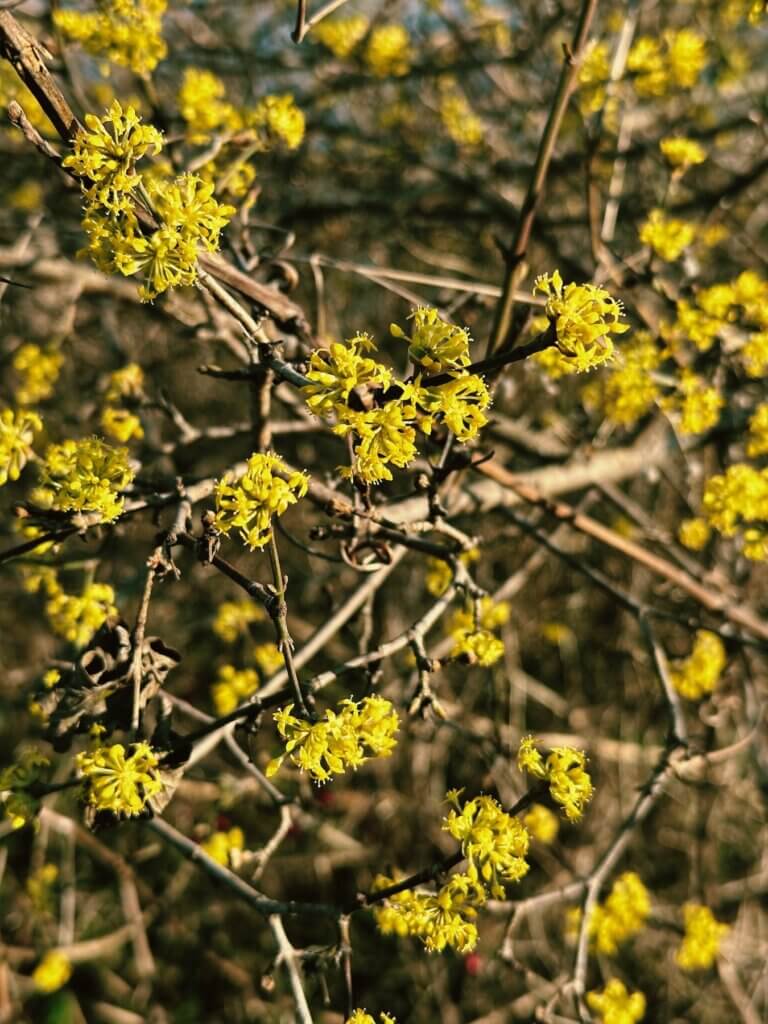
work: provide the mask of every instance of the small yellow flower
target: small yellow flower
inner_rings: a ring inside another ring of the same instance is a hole
[[[225,866],[236,866],[239,852],[243,850],[245,843],[244,835],[241,829],[236,826],[226,831],[215,831],[204,841],[200,845],[202,850],[215,861]]]
[[[491,796],[480,796],[461,804],[461,791],[451,790],[445,799],[454,806],[443,820],[442,828],[460,842],[463,853],[468,862],[467,874],[474,881],[487,885],[492,895],[500,899],[505,898],[504,883],[521,881],[530,868],[525,858],[528,852],[529,834],[518,818],[509,816]]]
[[[613,977],[605,986],[602,992],[596,990],[588,992],[586,997],[589,1008],[599,1015],[600,1024],[635,1024],[644,1018],[646,1006],[646,1000],[644,994],[639,991],[629,993],[623,982]]]
[[[141,398],[144,392],[144,374],[142,368],[137,363],[129,363],[110,374],[108,385],[105,398],[108,403],[116,403],[126,398],[135,399]]]
[[[305,116],[296,105],[294,98],[290,93],[282,95],[269,95],[261,99],[255,108],[246,115],[246,122],[249,127],[256,129],[260,141],[264,148],[271,148],[280,141],[290,150],[296,149],[302,142],[305,131]]]
[[[366,1012],[364,1008],[357,1008],[345,1022],[345,1024],[376,1024],[374,1018]],[[384,1012],[379,1013],[380,1024],[397,1024],[394,1017]]]
[[[48,398],[53,394],[54,386],[59,376],[64,360],[63,355],[53,347],[42,349],[37,344],[29,343],[19,347],[14,354],[12,365],[21,379],[21,385],[16,389],[15,397],[19,404],[25,406],[34,405]]]
[[[585,806],[593,797],[593,788],[591,779],[586,769],[587,760],[584,752],[568,747],[554,747],[545,760],[535,745],[536,741],[531,735],[521,741],[517,758],[518,769],[548,782],[550,794],[554,800],[562,806],[567,818],[571,821],[578,821],[582,816]]]
[[[377,27],[371,32],[365,52],[365,61],[375,76],[381,77],[403,76],[409,71],[412,58],[409,34],[403,25],[391,24]]]
[[[675,262],[693,242],[696,236],[696,230],[695,226],[678,218],[668,218],[660,209],[653,209],[639,231],[640,241],[650,246],[661,259],[668,262]]]
[[[72,970],[70,962],[65,955],[54,950],[46,953],[33,972],[32,978],[38,991],[48,994],[56,991],[65,985],[71,976]]]
[[[675,689],[687,700],[699,700],[714,691],[727,665],[725,648],[718,635],[706,630],[697,630],[692,652],[688,658],[674,664],[670,669],[670,678]]]
[[[266,613],[263,608],[252,600],[241,600],[239,601],[224,601],[219,605],[212,627],[215,634],[226,643],[235,643],[240,637],[249,635],[249,628],[251,624],[265,621]]]
[[[716,920],[712,912],[708,907],[693,903],[686,903],[683,909],[685,928],[685,935],[682,943],[676,954],[676,960],[681,969],[686,971],[705,970],[712,966],[718,955],[722,941],[730,930],[729,926]]]
[[[614,299],[603,289],[590,284],[579,285],[572,283],[564,286],[560,273],[556,270],[551,274],[540,275],[534,282],[534,291],[539,291],[548,296],[544,312],[555,328],[557,347],[563,356],[571,360],[578,371],[588,370],[611,358],[613,354],[613,342],[610,335],[624,333],[630,326],[620,320],[623,313],[622,304]]]
[[[101,428],[107,436],[123,444],[131,440],[141,440],[145,435],[139,418],[127,410],[112,406],[106,406],[102,412],[100,420]]]
[[[315,782],[323,783],[331,778],[333,774],[342,774],[348,767],[355,770],[372,756],[387,757],[391,755],[396,745],[395,735],[399,728],[398,716],[390,702],[376,694],[357,702],[347,698],[340,702],[340,711],[326,710],[324,718],[314,723],[292,716],[293,703],[274,714],[278,730],[285,743],[285,752],[268,764],[266,772],[268,778],[277,772],[286,756],[302,771],[306,771]]]
[[[226,94],[226,86],[216,75],[209,71],[192,67],[185,70],[178,96],[179,111],[187,126],[187,137],[190,142],[197,144],[209,142],[214,131],[234,132],[242,128],[242,117],[230,103],[223,101]]]
[[[233,665],[224,665],[218,669],[218,678],[211,688],[211,695],[217,715],[224,716],[235,710],[242,702],[255,693],[260,684],[258,673],[252,668],[237,670]]]
[[[345,18],[327,19],[322,20],[313,30],[312,37],[325,46],[338,58],[342,59],[348,57],[363,38],[368,30],[369,22],[365,16],[356,14]]]
[[[650,913],[651,905],[649,892],[638,875],[632,871],[624,873],[618,877],[604,903],[595,907],[589,920],[588,933],[600,953],[612,956],[616,954],[620,945],[637,933],[644,927]]]
[[[689,167],[703,163],[706,159],[706,151],[699,143],[684,136],[671,136],[661,140],[660,149],[665,158],[673,168],[683,170]]]
[[[117,815],[136,816],[143,811],[148,800],[163,788],[159,772],[159,757],[148,743],[142,741],[129,745],[128,752],[122,744],[103,746],[77,754],[76,761],[78,771],[83,780],[83,797],[88,804],[98,811],[108,811]]]
[[[681,544],[690,550],[697,551],[701,551],[707,544],[711,535],[711,530],[709,525],[706,520],[700,517],[683,520],[678,529],[678,538]]]
[[[36,413],[23,409],[16,411],[6,407],[0,413],[0,486],[6,484],[8,480],[14,481],[18,479],[25,465],[33,456],[32,445],[35,433],[42,430],[42,421]]]
[[[524,825],[533,838],[548,846],[555,841],[559,830],[559,820],[554,813],[542,804],[534,803],[522,819]]]
[[[54,24],[69,38],[79,43],[90,53],[129,68],[139,75],[147,76],[167,54],[167,47],[162,37],[162,18],[167,6],[167,0],[100,0],[97,12],[85,12],[57,7],[53,12]]]
[[[328,349],[314,349],[310,357],[310,368],[306,376],[311,383],[303,388],[307,404],[314,414],[326,418],[343,411],[348,406],[350,395],[353,389],[366,387],[386,390],[392,384],[392,375],[389,369],[363,353],[375,351],[376,347],[371,336],[359,332],[344,344],[333,342]]]
[[[115,448],[97,438],[93,437],[77,441],[69,440],[49,446],[40,465],[41,486],[34,494],[34,500],[45,507],[57,510],[98,514],[101,521],[110,522],[118,518],[123,511],[124,499],[118,495],[133,481],[134,473],[129,464],[127,449]]]
[[[144,125],[133,106],[128,106],[124,112],[120,103],[115,100],[102,118],[88,113],[85,117],[86,128],[78,132],[73,142],[73,152],[64,159],[63,164],[84,180],[83,189],[89,202],[94,202],[113,212],[123,211],[130,202],[130,196],[139,183],[140,177],[135,168],[136,163],[145,156],[159,153],[163,146],[162,134],[150,125]]]
[[[289,473],[280,457],[273,453],[254,453],[249,459],[245,473],[233,483],[226,477],[216,485],[216,508],[215,527],[226,535],[233,529],[237,529],[245,544],[252,550],[263,547],[268,543],[272,535],[272,519],[282,514],[308,492],[308,477],[304,472]]]

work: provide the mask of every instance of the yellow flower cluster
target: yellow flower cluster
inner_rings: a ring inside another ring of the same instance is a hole
[[[343,416],[353,390],[357,388],[386,389],[393,383],[391,370],[364,354],[377,349],[372,337],[364,333],[358,333],[344,344],[332,342],[328,349],[315,349],[311,355],[308,377],[311,383],[303,388],[307,405],[315,415],[328,418],[334,415]]]
[[[556,270],[551,274],[540,275],[535,279],[533,292],[539,291],[547,296],[545,311],[547,318],[555,326],[557,348],[562,355],[571,360],[577,372],[589,370],[612,357],[614,348],[610,334],[622,334],[629,329],[629,325],[620,321],[623,311],[621,303],[613,298],[603,289],[591,284],[578,285],[572,282],[564,286],[560,272]]]
[[[46,782],[50,774],[50,760],[34,747],[24,747],[19,753],[14,763],[0,771],[0,800],[2,800],[4,813],[9,820],[13,829],[18,829],[29,823],[34,822],[39,808],[39,801],[29,793],[29,789],[37,783]]]
[[[475,115],[465,96],[454,86],[447,86],[442,89],[439,104],[439,116],[447,134],[458,147],[471,148],[478,146],[482,143],[485,134],[482,121]]]
[[[48,447],[39,468],[41,484],[32,493],[33,501],[42,508],[68,512],[79,512],[97,515],[99,521],[110,522],[118,518],[123,511],[124,499],[118,495],[133,481],[134,473],[129,464],[127,449],[115,448],[95,437],[78,440],[68,440]]]
[[[585,116],[597,113],[602,110],[606,102],[606,87],[610,74],[610,59],[608,43],[593,41],[582,61],[578,76],[579,91],[578,100],[580,110]]]
[[[42,430],[42,421],[36,413],[23,409],[15,411],[9,407],[0,411],[0,486],[5,485],[9,480],[14,481],[18,479],[22,470],[33,455],[32,445],[35,433]]]
[[[63,953],[53,950],[46,953],[32,974],[32,979],[38,991],[47,994],[53,993],[63,987],[71,977],[72,971],[70,961]]]
[[[374,1018],[366,1012],[364,1008],[357,1008],[345,1022],[345,1024],[376,1024]],[[396,1024],[396,1019],[388,1013],[380,1012],[379,1016],[380,1024]]]
[[[83,12],[57,7],[53,13],[54,24],[67,36],[84,47],[88,52],[127,67],[142,76],[147,76],[167,54],[167,47],[162,37],[162,18],[167,6],[167,0],[99,0],[97,12]]]
[[[494,664],[504,655],[504,643],[492,632],[508,621],[509,615],[509,605],[505,602],[494,603],[491,597],[485,595],[476,605],[473,601],[464,608],[456,611],[450,620],[449,632],[454,641],[450,657],[457,658],[464,656],[483,667],[489,667]]]
[[[110,374],[107,389],[105,395],[105,401],[115,403],[127,399],[137,400],[143,396],[144,390],[144,374],[142,368],[137,363],[127,363],[126,365]]]
[[[322,783],[331,778],[332,774],[341,774],[348,768],[356,769],[373,756],[386,757],[391,755],[396,745],[395,735],[399,728],[399,720],[391,702],[377,695],[371,695],[358,702],[348,699],[341,701],[338,713],[328,708],[322,720],[313,723],[291,715],[294,704],[289,704],[274,715],[278,730],[285,743],[285,752],[269,763],[266,772],[268,777],[275,775],[287,756],[301,771],[306,771],[315,782]]]
[[[133,440],[140,440],[145,436],[141,422],[138,416],[126,409],[113,406],[106,406],[102,411],[100,419],[100,427],[107,436],[123,444]]]
[[[226,92],[226,87],[223,81],[210,71],[192,67],[185,70],[178,96],[179,111],[186,124],[188,141],[195,144],[207,143],[215,131],[236,132],[242,128],[242,118],[236,108],[224,99]]]
[[[562,806],[567,818],[574,822],[581,819],[585,806],[593,797],[593,788],[591,779],[586,769],[587,760],[584,752],[568,747],[554,747],[545,760],[535,746],[535,739],[530,735],[521,741],[517,759],[518,769],[522,772],[527,772],[537,778],[548,781],[550,794],[555,802]]]
[[[411,66],[412,56],[409,34],[404,26],[399,24],[390,24],[377,27],[370,34],[364,57],[366,63],[376,77],[399,77],[407,74]]]
[[[660,209],[654,209],[640,227],[639,236],[641,242],[651,247],[654,253],[663,260],[669,262],[675,262],[693,242],[696,236],[696,230],[695,226],[679,218],[669,217]]]
[[[597,407],[608,420],[624,427],[631,427],[653,408],[660,395],[660,388],[654,377],[654,373],[662,362],[663,354],[647,331],[638,331],[628,343],[622,347],[617,359],[607,369],[603,377],[590,381],[581,392],[584,405]]]
[[[120,816],[136,816],[143,812],[148,799],[162,790],[158,755],[147,742],[142,741],[128,745],[128,749],[119,743],[108,746],[99,746],[91,750],[82,752],[76,756],[77,769],[83,780],[83,799],[96,811],[108,811]]]
[[[675,89],[689,89],[694,86],[707,62],[706,44],[704,38],[692,29],[667,29],[660,39],[650,36],[640,36],[631,48],[627,62],[627,69],[632,74],[635,88],[639,96],[646,97],[661,97]]]
[[[193,144],[206,144],[217,133],[217,152],[198,169],[201,177],[221,190],[235,196],[244,196],[257,176],[250,158],[255,152],[265,152],[280,144],[294,150],[302,141],[305,130],[305,117],[290,94],[265,96],[254,108],[237,107],[225,99],[227,88],[224,82],[209,70],[190,68],[185,71],[178,95],[179,108],[186,125],[186,139]]]
[[[243,832],[239,827],[234,827],[226,831],[215,831],[204,841],[200,845],[202,850],[216,862],[225,866],[237,867],[240,851],[244,850],[245,840]]]
[[[443,320],[435,308],[419,307],[410,315],[414,328],[410,337],[397,325],[390,325],[392,335],[408,340],[410,357],[417,373],[411,382],[395,380],[390,370],[366,354],[377,349],[373,340],[368,334],[357,334],[344,345],[333,343],[329,349],[316,349],[310,357],[309,384],[303,389],[309,407],[317,415],[338,420],[333,432],[353,440],[353,465],[339,468],[343,476],[371,483],[392,479],[390,464],[403,469],[417,455],[415,425],[428,435],[438,420],[444,422],[462,442],[471,440],[488,420],[484,413],[490,403],[490,395],[482,379],[464,370],[470,364],[468,332]],[[420,384],[423,374],[449,374],[450,380],[429,387]],[[360,409],[367,397],[373,407]]]
[[[369,21],[364,15],[352,15],[348,17],[332,19],[324,19],[313,29],[312,37],[330,50],[336,58],[343,59],[349,57],[357,45],[364,37],[368,31]]]
[[[723,643],[717,635],[707,630],[697,630],[693,648],[689,657],[671,666],[670,675],[672,686],[687,700],[699,700],[714,691],[727,664],[726,652]]]
[[[263,622],[267,616],[264,609],[253,601],[248,599],[237,601],[224,601],[218,607],[212,627],[215,634],[224,642],[234,644],[240,637],[249,635],[249,628],[252,623]]]
[[[529,810],[523,817],[523,824],[533,838],[546,845],[553,843],[557,837],[559,830],[559,819],[550,809],[539,803],[534,803]]]
[[[768,370],[768,331],[759,331],[753,333],[743,345],[740,352],[741,360],[747,375],[752,378],[759,378],[765,375]]]
[[[485,887],[462,872],[451,876],[445,884],[435,893],[407,890],[389,897],[384,906],[374,906],[374,917],[382,934],[410,935],[419,938],[429,952],[441,952],[448,946],[462,953],[470,952],[477,944],[478,932],[475,923],[478,908],[487,901]],[[381,874],[374,881],[373,890],[388,888],[395,880]]]
[[[255,693],[261,683],[256,669],[250,668],[239,670],[230,664],[219,667],[217,681],[211,686],[211,696],[217,715],[221,716],[226,715],[235,710],[242,702]]]
[[[63,355],[55,348],[51,346],[44,349],[33,343],[28,343],[19,347],[14,354],[12,364],[20,379],[20,383],[16,389],[15,398],[22,407],[34,405],[48,398],[53,394],[54,386],[59,376],[64,360]]]
[[[759,470],[745,463],[737,463],[728,467],[725,474],[715,475],[707,480],[703,497],[703,513],[711,526],[728,538],[741,532],[744,553],[749,559],[760,560],[768,558],[768,528],[762,524],[768,523],[768,469]]]
[[[586,998],[589,1009],[599,1015],[600,1024],[635,1024],[644,1018],[646,1007],[646,1000],[644,994],[639,991],[629,993],[621,979],[611,978],[602,991],[595,990],[588,992]]]
[[[489,796],[482,795],[461,804],[462,790],[450,790],[445,797],[453,807],[443,820],[442,829],[459,841],[463,853],[468,862],[467,874],[472,881],[486,885],[491,895],[501,899],[505,898],[504,883],[520,881],[530,869],[526,859],[530,838],[526,829],[517,818],[507,814],[496,800]]]
[[[140,418],[123,404],[134,406],[143,395],[144,379],[142,368],[134,363],[130,363],[111,374],[105,397],[105,404],[101,410],[100,425],[104,433],[112,439],[124,444],[132,440],[142,440],[144,433]]]
[[[70,595],[65,593],[54,576],[46,582],[48,597],[45,610],[52,629],[58,635],[78,647],[84,647],[108,618],[117,616],[117,609],[114,604],[115,594],[111,585],[105,583],[87,582],[80,595]]]
[[[296,502],[308,492],[308,476],[303,472],[289,473],[282,459],[272,452],[251,454],[244,474],[232,482],[227,476],[217,484],[215,494],[216,506],[215,527],[226,535],[233,529],[237,529],[244,543],[252,550],[264,547],[272,537],[272,519],[285,513],[288,507]]]
[[[768,454],[768,403],[763,403],[757,407],[749,422],[749,436],[746,447],[747,455],[753,458],[763,455]]]
[[[706,150],[698,142],[684,136],[670,136],[661,140],[659,145],[663,156],[672,167],[681,171],[693,166],[703,163],[706,159]]]
[[[682,545],[690,550],[697,551],[701,551],[705,547],[709,540],[711,535],[711,529],[706,520],[700,517],[696,517],[682,520],[678,529],[678,539]]]
[[[259,669],[264,677],[268,678],[276,673],[284,664],[284,659],[282,654],[277,645],[271,641],[266,643],[257,644],[253,647],[252,654],[254,659]]]
[[[682,434],[701,434],[712,428],[718,423],[725,400],[714,387],[709,386],[691,370],[685,369],[681,372],[677,385],[678,393],[667,398],[662,404],[666,410],[680,413],[679,429]]]
[[[139,291],[142,300],[150,301],[169,288],[193,284],[197,279],[197,254],[200,247],[210,252],[218,250],[220,234],[234,211],[233,207],[219,204],[213,195],[213,185],[188,172],[170,181],[159,175],[143,176],[136,171],[136,162],[148,154],[156,154],[162,149],[162,136],[151,126],[143,125],[133,106],[124,110],[115,100],[103,118],[86,115],[86,128],[75,136],[72,153],[63,162],[81,177],[85,203],[83,226],[89,239],[85,252],[102,272],[130,276],[142,272],[146,280]],[[139,199],[159,226],[149,233],[140,228],[134,205]]]
[[[607,955],[615,956],[619,946],[641,930],[644,926],[650,913],[651,905],[649,892],[636,872],[625,872],[616,879],[609,894],[603,904],[596,905],[588,923],[588,934],[594,941],[598,952]]]
[[[718,922],[708,907],[693,903],[686,903],[683,909],[685,929],[685,936],[676,956],[677,964],[685,971],[705,970],[712,966],[718,956],[721,943],[730,930],[728,925]]]
[[[282,142],[290,149],[296,149],[302,141],[305,133],[305,118],[291,94],[269,95],[261,99],[253,110],[246,114],[246,125],[256,130],[258,138],[263,148],[270,148],[278,142]]]

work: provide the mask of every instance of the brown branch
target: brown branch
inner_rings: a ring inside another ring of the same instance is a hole
[[[547,175],[560,129],[570,97],[577,83],[577,78],[590,27],[598,5],[598,0],[583,0],[572,46],[565,49],[563,63],[557,88],[551,104],[549,115],[541,140],[528,188],[520,213],[511,246],[505,255],[506,271],[502,287],[502,296],[497,306],[494,323],[486,354],[490,357],[497,349],[506,347],[511,325],[516,292],[524,271],[524,262],[536,213],[543,194]]]
[[[565,502],[548,498],[536,487],[494,462],[486,462],[477,466],[478,471],[511,490],[526,502],[542,508],[559,521],[566,522],[575,529],[620,552],[681,589],[710,612],[721,615],[734,624],[743,628],[764,640],[768,640],[768,624],[759,618],[749,607],[733,603],[724,593],[708,589],[672,563],[588,516],[579,512]]]

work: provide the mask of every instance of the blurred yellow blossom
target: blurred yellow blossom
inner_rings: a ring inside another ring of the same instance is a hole
[[[533,838],[546,845],[553,843],[557,837],[560,824],[558,818],[550,809],[539,803],[534,803],[522,819],[524,825]]]
[[[12,364],[21,381],[15,392],[15,397],[19,404],[25,406],[34,405],[52,396],[64,359],[63,354],[51,346],[44,349],[33,343],[28,343],[19,347],[14,354]]]
[[[655,253],[663,260],[669,262],[676,261],[693,242],[696,236],[695,226],[680,219],[667,217],[661,209],[653,209],[640,228],[639,235],[641,242],[650,246]]]
[[[713,965],[719,953],[722,941],[730,930],[728,925],[718,922],[709,908],[700,904],[688,903],[683,908],[685,928],[685,935],[683,941],[676,954],[676,961],[684,971],[706,970]]]
[[[711,529],[706,520],[700,517],[695,517],[682,520],[678,529],[678,538],[681,544],[687,548],[694,551],[701,551],[705,547],[709,540],[711,533]]]
[[[235,643],[239,637],[249,635],[249,624],[266,621],[266,613],[263,608],[253,600],[244,599],[236,601],[224,601],[218,606],[212,626],[214,633],[222,640],[227,643]]]
[[[216,505],[215,527],[226,535],[233,529],[237,529],[244,543],[252,550],[263,547],[268,543],[272,535],[272,518],[283,515],[290,505],[294,504],[308,492],[308,476],[302,472],[290,473],[281,458],[272,452],[251,454],[244,473],[233,481],[227,476],[217,484],[215,493]]]
[[[720,638],[715,634],[706,630],[697,630],[692,651],[689,657],[670,666],[670,677],[673,687],[687,700],[699,700],[714,691],[727,664],[725,648]]]
[[[370,34],[365,52],[365,60],[373,74],[379,77],[403,76],[410,70],[412,56],[410,38],[406,28],[399,24],[377,26]]]
[[[65,985],[71,976],[72,972],[70,961],[63,953],[53,950],[46,953],[33,972],[32,979],[38,991],[45,993],[53,993]]]
[[[259,676],[254,668],[238,669],[231,665],[224,665],[219,668],[217,681],[211,686],[211,695],[217,715],[224,716],[235,710],[240,704],[255,693],[260,684]]]
[[[621,979],[611,978],[602,991],[595,990],[587,993],[586,998],[588,1007],[597,1014],[600,1024],[634,1024],[643,1020],[646,1008],[646,1000],[644,994],[639,991],[629,993]]]

